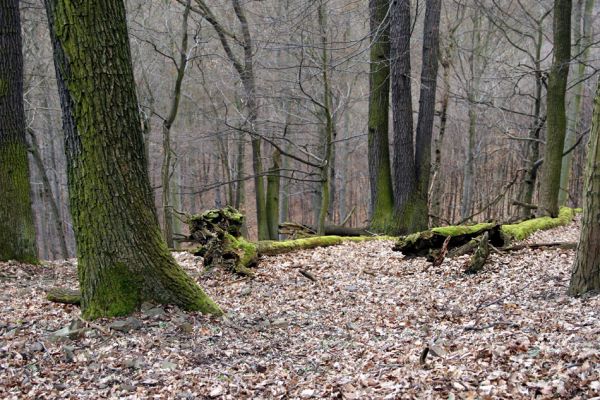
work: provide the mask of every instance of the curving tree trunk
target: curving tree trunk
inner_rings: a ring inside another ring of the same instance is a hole
[[[145,168],[144,144],[138,110],[128,37],[124,4],[122,0],[82,1],[75,7],[67,0],[45,0],[51,35],[65,132],[69,197],[77,246],[79,284],[82,294],[82,313],[87,319],[130,314],[146,301],[177,305],[185,309],[220,314],[221,310],[181,268],[171,256],[161,233],[153,202],[150,184]]]
[[[5,0],[0,3],[0,261],[13,260],[31,263],[37,262],[34,220],[31,205],[29,178],[28,151],[23,101],[23,64],[19,0]]]
[[[592,291],[600,291],[600,162],[600,82],[597,88],[594,109],[592,127],[590,134],[584,185],[584,198],[581,234],[568,292],[573,295],[580,295]]]

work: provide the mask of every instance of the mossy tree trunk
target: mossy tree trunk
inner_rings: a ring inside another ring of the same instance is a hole
[[[368,155],[370,190],[370,203],[371,213],[370,228],[378,232],[386,232],[393,217],[393,187],[392,182],[389,149],[389,81],[390,68],[389,17],[390,0],[369,0],[371,44],[370,59],[369,90],[370,88],[368,119]]]
[[[69,197],[77,246],[79,284],[82,294],[82,313],[85,318],[93,318],[125,315],[137,310],[144,300],[177,305],[184,309],[220,314],[221,310],[181,268],[171,256],[161,233],[153,203],[150,184],[145,168],[144,146],[138,110],[128,37],[124,3],[120,0],[108,0],[100,2],[84,1],[76,6],[68,0],[45,0],[51,35],[65,130]]]
[[[19,1],[15,0],[0,1],[0,261],[12,259],[23,262],[36,263],[37,259],[34,221],[31,205],[28,158],[23,100],[23,60]]]
[[[593,12],[595,0],[578,0],[574,7],[573,20],[574,24],[573,29],[573,39],[575,54],[580,56],[575,75],[572,80],[577,83],[573,89],[574,93],[568,108],[567,117],[567,125],[563,152],[569,152],[562,159],[560,180],[559,203],[560,206],[566,206],[569,195],[569,186],[573,161],[573,152],[569,150],[575,145],[577,138],[577,133],[581,126],[580,122],[583,90],[584,86],[583,81],[590,51],[592,36],[592,28]]]
[[[269,230],[269,238],[272,240],[278,240],[279,236],[278,230],[280,209],[279,210],[280,189],[281,175],[280,177],[281,154],[278,149],[274,149],[272,157],[273,163],[269,171],[269,174],[267,178],[267,188],[266,201],[267,219]]]
[[[544,160],[542,167],[542,177],[540,189],[540,198],[538,212],[542,215],[557,216],[559,209],[558,200],[565,133],[566,128],[565,99],[571,53],[571,0],[554,0],[553,32],[554,45],[553,64],[548,78],[547,101],[547,133]]]
[[[591,133],[590,134],[584,185],[584,198],[581,234],[568,292],[573,295],[579,295],[587,292],[600,290],[600,171],[600,84],[599,82],[596,94]]]

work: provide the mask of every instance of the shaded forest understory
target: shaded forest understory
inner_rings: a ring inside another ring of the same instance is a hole
[[[76,287],[76,270],[73,260],[34,266],[0,263],[2,313],[0,317],[0,398],[70,397],[77,398],[165,396],[171,398],[349,398],[479,398],[487,395],[505,398],[557,397],[582,399],[600,395],[600,297],[568,298],[566,293],[575,251],[561,248],[525,249],[504,254],[492,253],[481,274],[466,276],[462,269],[469,256],[446,260],[439,266],[433,266],[422,258],[405,259],[401,253],[392,251],[392,241],[369,241],[301,251],[262,259],[254,279],[240,278],[219,267],[205,273],[201,258],[185,253],[176,253],[179,262],[225,310],[227,316],[218,320],[196,313],[183,313],[173,307],[150,307],[128,319],[80,322],[78,307],[51,303],[44,299],[48,287]],[[579,235],[578,221],[570,225],[536,233],[527,242],[575,242]],[[308,271],[316,282],[299,272]],[[69,323],[75,331],[65,335]]]

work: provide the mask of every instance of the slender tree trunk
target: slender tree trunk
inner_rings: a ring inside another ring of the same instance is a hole
[[[589,140],[587,162],[585,174],[582,227],[574,265],[569,288],[569,294],[574,295],[580,295],[587,292],[600,290],[600,162],[600,84],[599,82],[596,93],[592,125]]]
[[[162,193],[162,204],[164,224],[163,231],[168,248],[174,248],[173,231],[174,226],[173,213],[173,208],[171,202],[171,180],[173,172],[172,158],[173,152],[171,144],[171,128],[177,117],[180,103],[182,85],[186,70],[188,61],[187,51],[188,49],[188,21],[190,10],[191,0],[187,0],[186,7],[183,14],[179,59],[177,65],[177,72],[168,115],[163,122],[163,159],[161,171]]]
[[[0,3],[0,261],[13,259],[19,261],[31,263],[37,263],[35,228],[31,200],[25,119],[23,101],[23,64],[21,26],[18,0],[5,0]]]
[[[30,153],[41,177],[43,192],[50,206],[50,213],[56,232],[60,249],[60,257],[63,259],[67,259],[69,255],[66,241],[64,224],[62,218],[56,198],[53,193],[52,186],[45,168],[39,146],[35,136],[30,130]]]
[[[580,59],[575,72],[573,79],[576,83],[573,89],[574,93],[568,108],[567,117],[567,127],[563,152],[565,152],[575,145],[577,138],[578,129],[580,125],[582,98],[584,86],[582,81],[584,77],[590,49],[592,36],[592,19],[595,0],[578,0],[576,5],[573,19],[575,23],[573,29],[574,36],[573,41],[575,45],[575,54],[580,54]],[[570,151],[562,159],[560,180],[559,205],[566,205],[569,197],[569,183],[572,168],[574,152]]]
[[[542,179],[540,189],[540,199],[538,211],[541,215],[558,216],[558,198],[560,186],[560,178],[566,126],[565,99],[571,53],[571,0],[554,0],[554,6],[553,29],[554,47],[553,64],[548,78],[547,101],[547,134],[544,159],[542,167]]]
[[[389,0],[369,0],[371,45],[370,51],[369,98],[368,136],[368,155],[370,190],[370,209],[371,215],[370,224],[372,230],[386,233],[393,218],[394,203],[389,150],[389,107],[390,65],[390,44],[389,39],[390,25],[389,10],[390,4]]]
[[[267,196],[266,200],[267,206],[267,218],[269,229],[269,240],[278,240],[279,236],[278,230],[279,226],[279,213],[280,181],[281,155],[278,149],[273,150],[272,161],[273,163],[269,171],[269,174],[267,178]]]
[[[393,168],[395,213],[394,222],[396,226],[395,231],[400,234],[409,232],[414,215],[414,209],[413,204],[416,185],[416,170],[414,157],[413,130],[413,115],[411,89],[410,43],[411,33],[411,9],[410,0],[396,0],[391,7],[391,82],[394,142],[394,164]]]
[[[434,121],[438,65],[439,41],[439,30],[441,6],[441,0],[427,0],[424,24],[420,100],[418,119],[416,133],[415,163],[417,184],[414,208],[414,219],[409,231],[422,231],[427,229],[429,224],[429,215],[428,198],[431,170],[431,147]]]
[[[172,257],[162,236],[152,198],[150,183],[144,167],[144,146],[138,110],[128,37],[124,3],[120,0],[81,3],[76,7],[66,0],[45,0],[49,22],[66,138],[67,169],[71,210],[77,245],[79,282],[82,294],[81,306],[84,318],[94,318],[130,314],[145,301],[174,304],[185,309],[220,314],[221,310],[183,270]]]

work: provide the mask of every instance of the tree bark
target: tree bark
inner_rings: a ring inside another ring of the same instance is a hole
[[[164,304],[174,304],[184,309],[220,314],[221,310],[181,268],[171,256],[161,233],[153,203],[150,184],[145,168],[144,146],[138,110],[128,37],[124,3],[120,0],[108,0],[100,2],[84,2],[75,7],[66,0],[45,0],[51,36],[65,131],[69,196],[77,246],[79,282],[82,294],[82,314],[89,319],[129,314],[139,308],[144,301],[153,301]]]
[[[31,203],[29,179],[29,170],[23,97],[23,60],[19,1],[15,0],[0,1],[0,261],[13,260],[37,264],[35,227]]]
[[[544,161],[542,167],[542,179],[540,189],[540,202],[538,211],[543,215],[557,216],[559,210],[558,201],[560,186],[560,177],[566,125],[565,104],[565,99],[571,53],[571,0],[555,0],[554,4],[553,29],[554,47],[553,64],[548,79],[547,102],[547,134]]]
[[[400,233],[406,233],[410,231],[414,210],[413,205],[416,182],[416,174],[413,145],[413,115],[411,89],[411,73],[410,50],[411,26],[411,9],[410,0],[396,0],[391,7],[391,78],[394,149],[394,164],[393,168],[394,184],[394,204],[396,231]]]
[[[575,54],[580,56],[575,75],[572,80],[576,82],[573,97],[570,102],[567,114],[567,125],[563,152],[567,152],[576,143],[578,131],[580,127],[580,120],[582,100],[584,85],[582,81],[585,74],[586,65],[588,61],[592,37],[592,24],[593,12],[595,0],[578,0],[575,9],[573,18],[575,23],[573,29],[574,34],[573,41],[575,45]],[[573,160],[573,152],[568,152],[562,159],[560,180],[559,203],[560,206],[566,206],[569,195],[569,184]]]
[[[430,183],[431,165],[431,149],[435,108],[437,80],[439,47],[439,30],[441,6],[441,0],[427,0],[424,24],[422,59],[421,84],[418,119],[416,131],[416,142],[415,155],[416,177],[417,182],[414,217],[410,231],[418,231],[426,229],[429,225],[429,217],[428,196]]]
[[[585,174],[585,181],[583,213],[581,234],[571,278],[569,289],[570,295],[580,295],[592,291],[600,291],[600,170],[600,81],[596,93],[591,133],[589,140],[587,162]]]
[[[371,45],[370,52],[369,96],[368,127],[368,156],[370,191],[370,203],[371,213],[370,226],[374,231],[386,232],[393,218],[394,203],[389,150],[389,122],[389,79],[390,71],[389,14],[390,0],[369,0]]]

